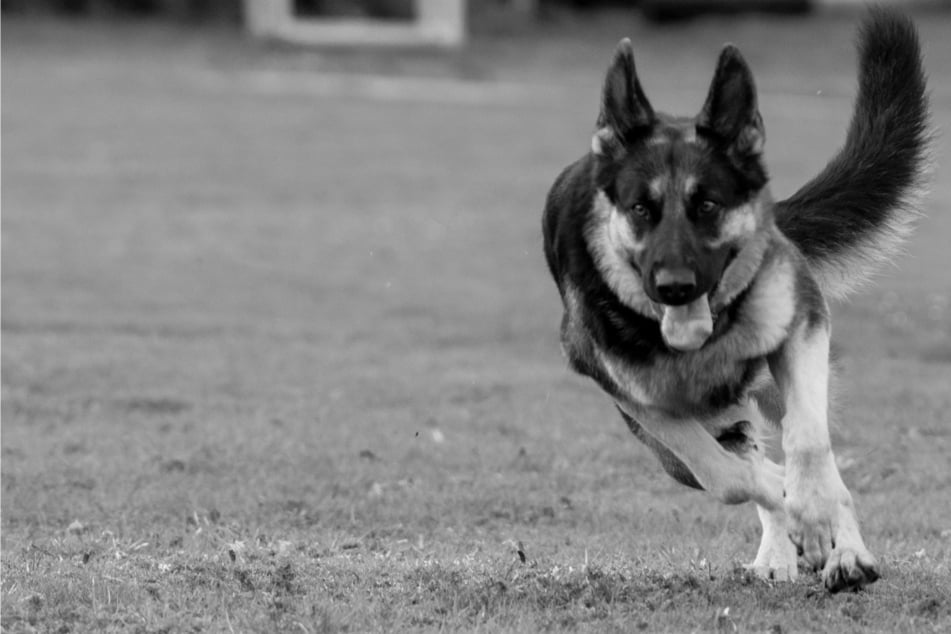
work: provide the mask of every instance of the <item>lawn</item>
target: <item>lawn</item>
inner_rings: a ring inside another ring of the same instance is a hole
[[[833,441],[844,478],[855,495],[867,542],[882,564],[883,579],[862,593],[828,596],[810,573],[790,585],[752,580],[741,567],[754,556],[760,530],[753,507],[724,507],[668,479],[650,453],[627,432],[606,396],[567,370],[556,339],[561,307],[541,256],[540,213],[546,191],[559,169],[588,148],[603,67],[620,35],[632,35],[645,88],[657,107],[686,114],[699,110],[721,42],[734,41],[745,52],[758,78],[775,194],[781,198],[817,171],[842,141],[855,85],[851,14],[793,19],[709,19],[661,29],[614,14],[573,23],[555,20],[527,34],[482,36],[461,54],[313,52],[255,44],[231,33],[147,25],[4,20],[2,131],[2,631],[266,632],[542,631],[943,632],[951,628],[951,173],[941,162],[950,142],[939,136],[929,212],[901,260],[851,303],[834,306],[834,344],[840,367]],[[937,128],[951,125],[951,13],[919,14]]]

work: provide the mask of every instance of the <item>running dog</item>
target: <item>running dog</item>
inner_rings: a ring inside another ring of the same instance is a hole
[[[764,532],[752,569],[759,576],[780,581],[797,578],[800,557],[807,568],[819,571],[828,590],[858,589],[878,579],[877,563],[861,537],[852,498],[835,465],[828,426],[830,319],[827,299],[844,297],[893,254],[914,223],[927,166],[930,132],[925,79],[916,29],[909,19],[891,10],[872,9],[858,31],[859,89],[844,147],[819,174],[786,201],[772,200],[763,155],[765,137],[752,73],[737,48],[728,44],[721,52],[705,103],[694,118],[667,115],[652,108],[638,79],[630,40],[621,40],[604,79],[600,110],[590,152],[560,173],[548,195],[543,220],[545,256],[563,303],[561,342],[572,369],[593,379],[614,401],[627,425],[659,458],[664,469],[680,483],[707,491],[727,505],[755,501]],[[783,465],[765,456],[762,439],[776,425],[782,426]]]

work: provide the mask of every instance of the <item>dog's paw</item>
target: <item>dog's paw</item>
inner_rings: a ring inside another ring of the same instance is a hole
[[[785,519],[785,514],[782,509],[776,509],[771,512],[760,506],[757,510],[763,526],[763,534],[756,557],[752,564],[745,566],[746,570],[764,580],[779,581],[795,581],[799,575],[796,548],[786,534]]]
[[[878,567],[875,557],[865,549],[837,548],[831,554],[822,573],[822,578],[827,589],[832,593],[848,590],[856,591],[873,582],[879,578]]]
[[[828,507],[836,508],[834,504],[828,504],[823,500],[815,500],[802,506],[794,500],[787,499],[786,509],[788,517],[789,539],[807,567],[816,571],[822,570],[829,559],[834,547],[833,532],[834,510],[830,511]]]
[[[751,564],[744,565],[745,569],[759,578],[766,581],[775,581],[780,582],[795,581],[798,577],[798,567],[795,561],[791,564],[784,561],[779,561],[759,564],[755,561]]]
[[[745,566],[747,570],[763,580],[780,581],[794,581],[799,577],[796,548],[784,534],[769,540],[765,538],[753,563]]]
[[[843,536],[842,529],[846,526],[851,527],[854,523],[851,496],[842,482],[830,453],[825,459],[811,462],[809,470],[792,471],[787,464],[785,488],[785,508],[789,538],[795,546],[805,565],[815,571],[823,570],[833,551],[839,538]]]

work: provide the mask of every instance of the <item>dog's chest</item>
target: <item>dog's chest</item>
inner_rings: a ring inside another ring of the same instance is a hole
[[[764,358],[732,359],[720,355],[694,352],[667,355],[659,355],[650,363],[634,364],[606,353],[599,354],[601,366],[610,378],[618,395],[644,406],[661,408],[668,411],[689,414],[719,410],[738,401],[765,368]]]
[[[619,313],[588,299],[574,286],[565,284],[565,319],[562,325],[562,341],[566,352],[576,370],[593,378],[616,399],[625,399],[641,405],[686,414],[708,413],[736,403],[767,373],[765,357],[782,344],[796,315],[795,273],[790,262],[783,258],[773,258],[758,274],[748,290],[731,304],[729,310],[720,314],[721,324],[706,345],[696,351],[678,352],[669,349],[663,342],[658,324],[646,318],[628,315],[626,319],[618,318]]]
[[[736,306],[732,316],[722,315],[724,329],[699,350],[684,352],[671,351],[662,341],[657,323],[641,321],[636,328],[643,336],[636,340],[642,345],[628,346],[623,341],[594,336],[596,332],[608,332],[612,322],[605,314],[588,308],[580,293],[570,286],[566,295],[566,318],[562,326],[562,340],[567,354],[576,370],[593,378],[616,399],[687,415],[710,413],[736,403],[767,373],[766,356],[782,342],[795,314],[791,278],[785,271],[781,276],[771,267]]]

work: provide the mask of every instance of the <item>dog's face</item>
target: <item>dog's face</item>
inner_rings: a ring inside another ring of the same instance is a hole
[[[673,117],[655,112],[645,96],[636,75],[630,42],[624,39],[619,46],[605,78],[598,128],[591,145],[598,158],[595,177],[600,200],[609,206],[600,219],[608,225],[601,235],[611,244],[600,247],[618,258],[615,266],[627,266],[651,301],[664,307],[664,323],[678,329],[694,318],[709,323],[702,328],[713,329],[707,299],[742,242],[760,228],[765,210],[759,199],[768,179],[761,158],[764,134],[750,71],[737,50],[730,45],[722,52],[707,99],[699,115],[693,118]],[[687,349],[701,346],[710,332],[673,335],[672,346]]]

